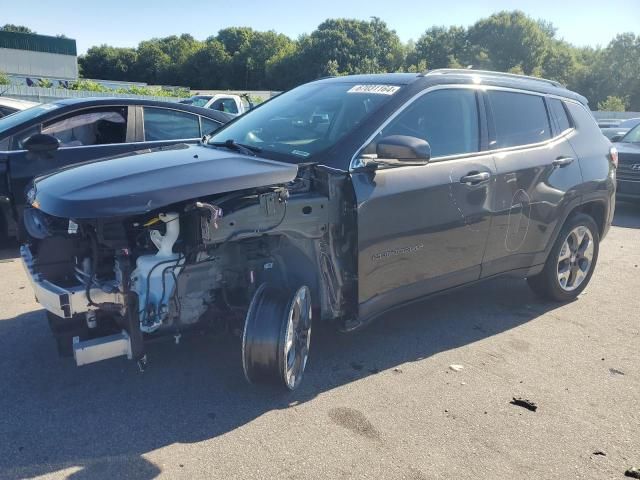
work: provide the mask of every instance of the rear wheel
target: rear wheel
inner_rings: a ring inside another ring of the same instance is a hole
[[[597,226],[592,218],[585,214],[578,214],[571,217],[563,227],[552,249],[541,273],[527,279],[532,290],[547,299],[558,301],[568,301],[577,297],[587,286],[591,278],[597,261],[599,250],[599,235]]]
[[[263,284],[256,291],[246,316],[242,345],[243,367],[246,379],[252,383],[270,383],[283,386],[292,391],[300,385],[308,359],[311,330],[311,301],[309,288],[305,286],[299,288],[291,295],[283,290]]]

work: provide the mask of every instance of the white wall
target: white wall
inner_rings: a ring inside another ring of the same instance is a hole
[[[77,56],[9,49],[0,48],[0,71],[8,74],[21,75],[33,78],[49,78],[69,80],[76,80],[78,76]]]

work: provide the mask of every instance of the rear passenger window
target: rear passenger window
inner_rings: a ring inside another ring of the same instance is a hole
[[[541,96],[494,90],[489,90],[487,93],[489,98],[495,127],[495,137],[490,146],[495,149],[538,143],[551,138],[550,127],[544,100]]]
[[[148,107],[144,107],[144,125],[145,141],[150,141],[171,140],[196,138],[200,137],[200,126],[199,117],[193,114],[167,109]]]
[[[432,157],[436,157],[459,154],[470,153],[479,151],[479,130],[478,111],[475,91],[467,89],[443,89],[428,93],[419,98],[403,111],[379,134],[379,138],[394,135],[403,135],[417,137],[425,140],[430,143]],[[370,146],[367,151],[371,150]]]
[[[548,100],[551,113],[555,120],[557,124],[558,128],[558,133],[561,133],[571,128],[571,124],[568,117],[565,109],[561,100],[552,98]]]

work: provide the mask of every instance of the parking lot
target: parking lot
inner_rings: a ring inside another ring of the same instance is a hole
[[[523,281],[502,278],[400,309],[359,334],[341,335],[316,327],[305,384],[293,394],[246,384],[242,374],[239,342],[206,337],[185,339],[179,344],[159,343],[149,347],[149,369],[141,375],[133,362],[117,359],[79,368],[69,359],[59,359],[43,313],[35,302],[14,248],[1,251],[0,290],[4,299],[0,322],[0,478],[191,478],[297,478],[518,479],[621,478],[628,467],[640,465],[640,251],[640,206],[620,204],[610,233],[602,244],[598,266],[591,284],[578,301],[564,305],[545,303],[535,298]],[[533,400],[539,408],[534,412],[509,403],[514,396]]]

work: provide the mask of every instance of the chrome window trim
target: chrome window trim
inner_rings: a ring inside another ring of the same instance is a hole
[[[169,142],[173,144],[178,144],[180,143],[197,141],[201,140],[200,137],[192,137],[194,138],[189,138],[166,140],[149,141],[129,142],[117,143],[94,145],[85,145],[73,146],[59,147],[58,151],[59,150],[81,149],[92,148],[104,148],[118,146],[138,146],[144,150],[146,144],[161,144]],[[18,150],[12,150],[15,152],[22,152],[28,150],[22,149]]]
[[[386,119],[354,154],[351,159],[349,166],[349,172],[362,168],[358,154],[375,139],[384,128],[415,101],[421,97],[433,91],[444,89],[470,89],[483,91],[494,90],[504,91],[531,95],[539,97],[543,99],[546,97],[557,98],[563,101],[570,101],[584,107],[582,103],[575,100],[557,95],[546,94],[518,88],[489,85],[480,84],[442,84],[429,87],[416,94],[408,100],[394,112],[391,116]],[[550,138],[540,142],[496,149],[479,150],[481,151],[446,156],[434,157],[428,162],[435,162],[462,158],[486,154],[491,154],[515,151],[532,148],[536,148],[550,144],[556,141],[560,138],[570,135],[575,130],[575,126],[561,134]],[[391,167],[394,168],[403,168],[401,167]]]

